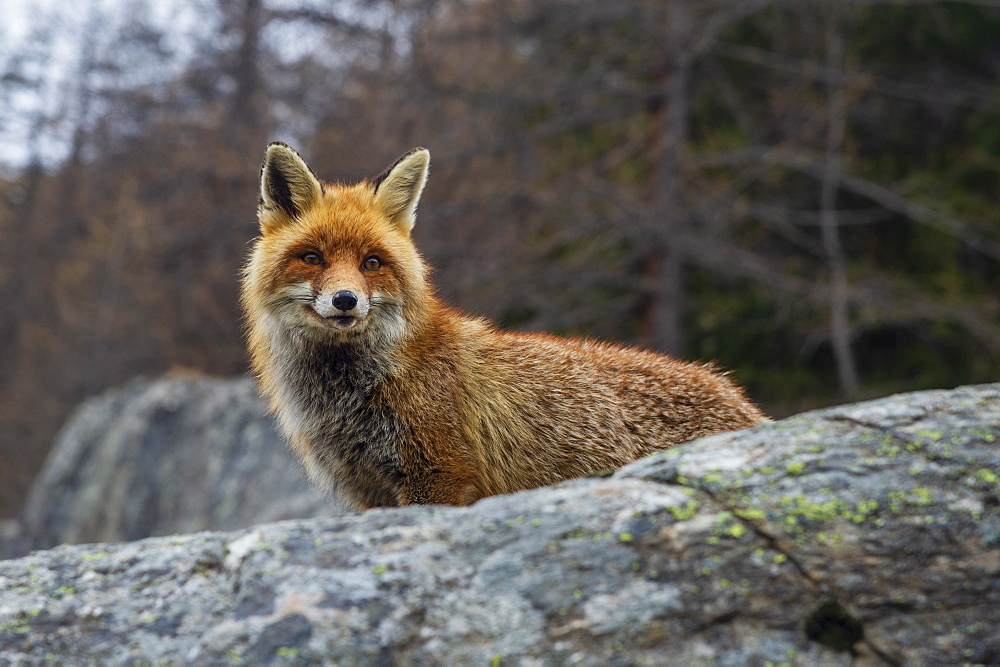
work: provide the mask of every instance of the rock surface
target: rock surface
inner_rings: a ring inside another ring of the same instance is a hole
[[[33,487],[22,518],[21,552],[66,543],[131,540],[152,536],[211,529],[230,530],[274,520],[331,514],[331,503],[310,487],[299,464],[276,432],[251,379],[228,380],[199,377],[176,377],[156,380],[137,380],[84,403],[67,423]]]
[[[128,544],[62,547],[0,564],[0,659],[36,663],[49,659],[99,662],[429,664],[798,664],[802,665],[1000,663],[1000,384],[906,395],[810,413],[748,430],[706,438],[632,464],[608,478],[575,480],[554,487],[486,499],[469,508],[413,507],[271,524],[235,532],[153,538]]]

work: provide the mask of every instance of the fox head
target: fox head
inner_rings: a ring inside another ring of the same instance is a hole
[[[373,336],[386,341],[398,340],[421,311],[422,301],[430,298],[424,277],[425,269],[411,238],[417,204],[428,176],[429,152],[423,148],[412,149],[376,178],[353,185],[322,183],[295,150],[279,141],[268,145],[260,174],[259,220],[261,236],[257,239],[244,275],[244,304],[251,319],[261,314],[283,329],[326,340],[341,341]]]

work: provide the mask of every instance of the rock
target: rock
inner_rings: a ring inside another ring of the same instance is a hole
[[[748,430],[706,438],[639,461],[604,479],[587,478],[513,495],[488,498],[469,508],[409,507],[271,524],[233,532],[154,538],[127,544],[62,547],[0,564],[0,659],[35,664],[47,659],[102,662],[428,664],[736,664],[793,663],[806,665],[1000,663],[1000,384],[912,394],[810,413]]]
[[[32,490],[22,518],[21,548],[45,548],[63,543],[132,540],[144,537],[210,529],[229,530],[275,520],[314,516],[332,511],[332,504],[310,487],[298,462],[277,434],[251,379],[227,380],[198,377],[175,377],[156,380],[137,380],[84,403],[67,422]]]

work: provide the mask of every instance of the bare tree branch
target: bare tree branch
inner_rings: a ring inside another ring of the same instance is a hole
[[[841,187],[866,197],[883,207],[917,222],[948,234],[960,240],[969,247],[995,260],[1000,261],[1000,243],[985,236],[969,224],[923,205],[911,201],[905,197],[883,186],[845,172],[841,173]],[[804,150],[798,152],[765,147],[743,149],[691,156],[691,164],[697,167],[711,167],[736,166],[757,163],[763,163],[781,166],[802,172],[821,180],[823,173],[823,163],[808,156]]]
[[[993,111],[1000,111],[1000,103],[996,96],[994,87],[967,81],[961,85],[943,89],[936,86],[932,91],[925,85],[891,80],[869,73],[849,73],[844,75],[845,85],[869,90],[892,97],[926,103],[943,103]],[[711,49],[712,53],[727,58],[760,66],[799,77],[808,77],[828,84],[840,75],[828,66],[771,52],[755,47],[718,41]]]

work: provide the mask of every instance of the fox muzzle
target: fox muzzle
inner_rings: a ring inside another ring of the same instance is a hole
[[[367,316],[370,304],[366,297],[347,290],[340,290],[333,293],[322,293],[317,295],[312,303],[312,307],[317,314],[324,318],[352,318],[360,320]]]

